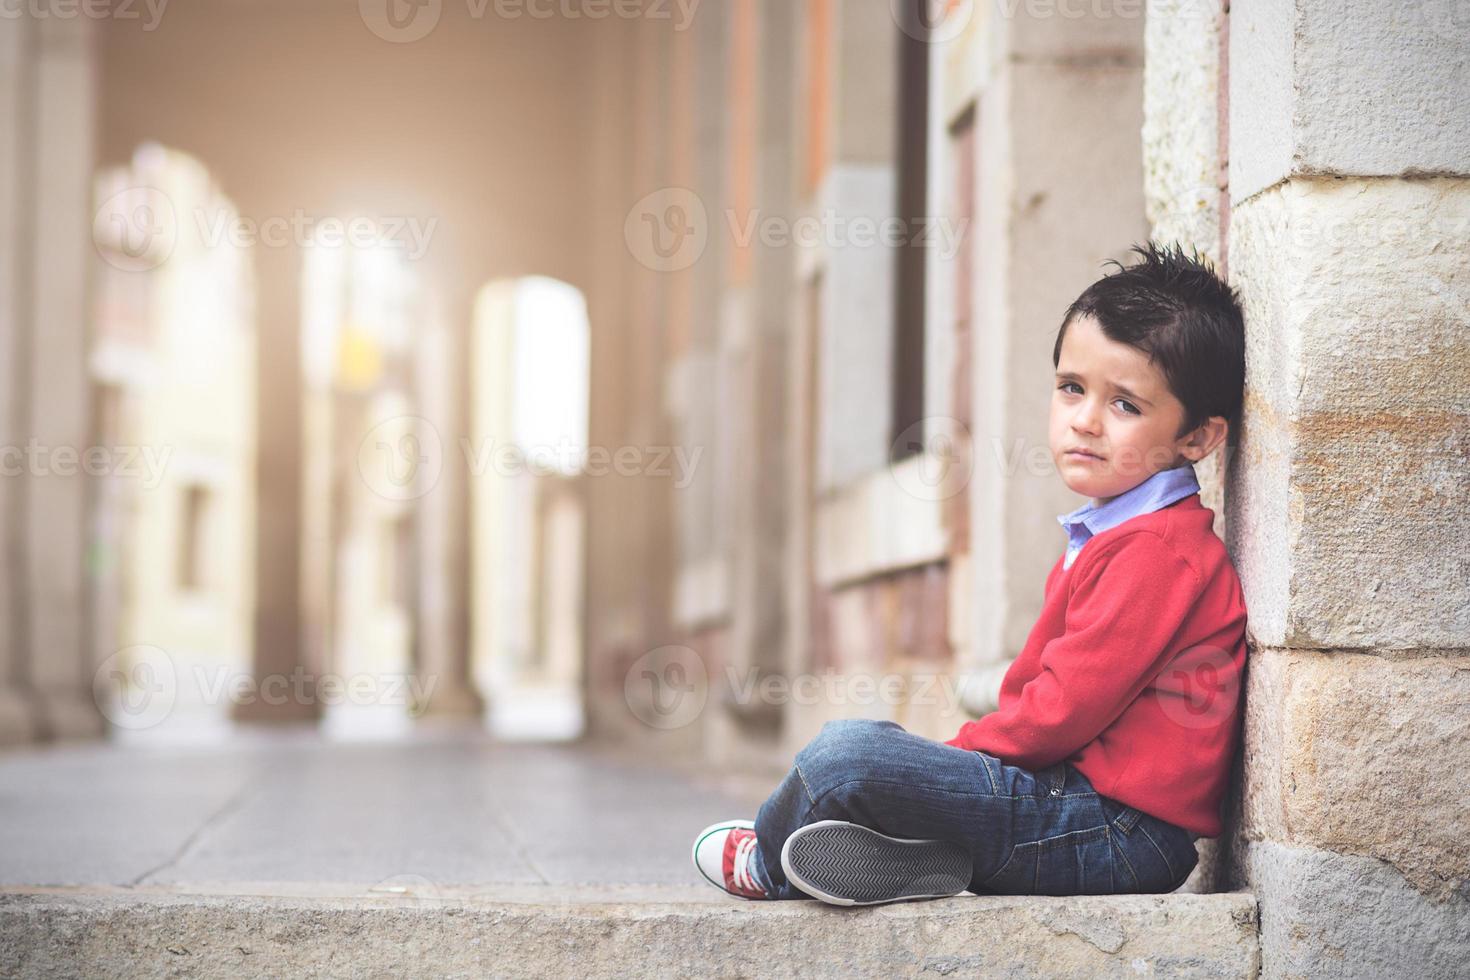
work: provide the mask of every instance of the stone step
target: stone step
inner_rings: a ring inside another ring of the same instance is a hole
[[[806,900],[756,904],[726,897],[706,886],[504,886],[448,889],[411,881],[379,891],[299,885],[215,888],[0,888],[0,976],[21,978],[175,976],[218,978],[303,976],[327,977],[766,976],[841,977],[947,976],[1013,978],[1169,977],[1174,978],[1255,978],[1259,968],[1256,901],[1249,893],[1079,897],[1075,898],[972,896],[846,910]]]

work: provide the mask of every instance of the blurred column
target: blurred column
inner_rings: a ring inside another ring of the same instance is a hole
[[[732,378],[734,406],[741,417],[731,433],[736,461],[730,477],[735,484],[731,502],[731,614],[730,663],[758,677],[781,673],[784,667],[787,458],[790,434],[785,388],[790,354],[788,334],[795,259],[791,247],[757,239],[744,246],[733,245],[718,270],[726,285],[721,343]],[[797,9],[787,0],[749,0],[736,9],[738,42],[732,71],[733,97],[746,109],[730,122],[734,161],[729,202],[742,223],[753,213],[763,217],[794,214],[792,170]],[[758,700],[729,706],[762,723],[769,737],[780,724],[781,705]],[[705,105],[704,110],[717,114],[718,105]],[[750,26],[738,22],[748,16]]]
[[[429,692],[423,715],[438,718],[478,718],[485,706],[470,677],[470,627],[468,606],[470,563],[469,467],[462,447],[470,431],[468,398],[470,379],[469,333],[473,316],[473,300],[467,290],[447,289],[431,294],[431,308],[418,345],[415,401],[437,435],[440,469],[436,484],[418,499],[419,554],[417,670]]]
[[[749,118],[748,107],[729,83],[726,53],[733,20],[748,21],[751,0],[737,0],[695,20],[691,30],[659,37],[669,73],[667,92],[656,93],[662,114],[659,138],[666,157],[653,163],[660,183],[673,188],[690,188],[697,196],[682,203],[696,215],[702,206],[713,231],[695,261],[682,260],[665,269],[652,262],[662,296],[666,325],[664,352],[668,366],[665,406],[675,443],[688,451],[709,449],[684,486],[674,488],[669,515],[676,569],[672,613],[675,623],[707,660],[717,659],[730,622],[732,507],[736,494],[730,434],[738,430],[741,407],[734,403],[719,335],[726,298],[724,275],[727,242],[719,230],[730,196],[730,131],[736,119]]]
[[[610,678],[618,689],[621,720],[639,719],[636,736],[648,735],[644,720],[629,701],[627,680],[637,659],[675,637],[673,618],[675,533],[670,516],[675,505],[672,478],[651,468],[637,475],[613,474],[603,478],[617,485],[621,503],[615,519],[623,525],[621,546],[614,559],[615,574],[623,580],[623,625],[630,627],[631,647],[624,648],[620,669]],[[628,390],[624,428],[605,449],[672,445],[675,437],[664,396],[669,362],[668,347],[671,332],[669,278],[651,263],[640,241],[629,297],[624,371],[613,383]],[[646,18],[633,23],[637,64],[631,70],[635,105],[624,138],[633,141],[632,181],[637,191],[624,204],[654,188],[668,187],[671,171],[669,74],[673,52],[671,34],[660,22]],[[693,725],[674,730],[654,729],[666,751],[673,752],[697,743],[698,732]]]
[[[301,253],[294,245],[256,248],[258,372],[261,387],[257,401],[257,459],[256,584],[254,671],[262,696],[236,707],[237,719],[252,722],[291,722],[317,719],[320,707],[308,684],[295,684],[293,674],[299,670],[310,676],[321,667],[309,662],[303,640],[301,573],[303,529],[302,404],[304,382],[301,357]],[[244,214],[287,214],[254,201],[241,206]],[[275,692],[291,692],[291,697],[281,698]]]
[[[640,391],[630,377],[640,367],[634,344],[637,328],[648,326],[637,318],[635,302],[647,274],[626,244],[625,229],[631,205],[659,185],[647,181],[638,163],[653,143],[637,96],[639,78],[651,70],[638,41],[636,25],[613,18],[600,26],[590,69],[597,81],[592,88],[593,123],[590,134],[596,165],[589,169],[593,206],[589,224],[596,232],[588,297],[590,333],[589,445],[609,449],[625,443]],[[588,530],[586,553],[587,586],[584,627],[587,667],[583,676],[590,738],[618,737],[631,721],[624,685],[625,671],[640,655],[641,621],[632,605],[635,591],[649,579],[668,587],[672,563],[644,549],[631,519],[637,504],[630,481],[609,475],[587,480]]]
[[[795,62],[790,72],[795,153],[788,215],[816,222],[817,234],[793,232],[786,249],[790,263],[787,395],[783,417],[792,440],[786,471],[785,557],[789,586],[787,595],[786,666],[791,677],[808,671],[868,669],[885,655],[880,646],[884,625],[866,610],[882,608],[866,598],[868,586],[896,570],[880,543],[887,528],[904,526],[890,505],[838,507],[839,498],[858,499],[868,486],[898,487],[887,475],[892,439],[895,255],[875,234],[866,244],[844,230],[893,214],[897,191],[896,136],[899,33],[890,6],[811,0],[794,16]],[[783,721],[783,740],[798,747],[838,707],[821,698],[817,703],[788,702]],[[834,541],[864,562],[834,575]],[[762,274],[773,275],[772,255],[763,256]]]
[[[20,147],[33,153],[27,199],[34,207],[22,246],[32,260],[17,282],[29,306],[28,339],[13,364],[31,379],[18,429],[40,449],[26,461],[28,473],[19,482],[25,526],[23,573],[26,577],[25,619],[30,681],[36,692],[42,735],[63,738],[100,734],[103,725],[92,694],[87,622],[88,594],[84,562],[88,513],[88,483],[79,462],[90,441],[90,391],[86,364],[90,315],[89,284],[95,256],[88,243],[92,225],[91,182],[94,160],[95,78],[91,19],[47,17],[31,26],[37,45],[32,77],[35,110],[33,139]],[[15,30],[22,22],[9,22],[5,30]]]
[[[27,373],[19,360],[26,350],[22,337],[27,319],[26,299],[30,289],[22,289],[22,277],[28,274],[30,219],[29,209],[32,162],[28,151],[34,140],[33,82],[34,52],[33,24],[25,18],[0,18],[0,446],[5,447],[4,472],[0,477],[0,745],[29,740],[35,733],[36,718],[25,689],[24,580],[20,548],[24,517],[19,508],[21,497],[13,448],[24,444],[23,425]]]
[[[946,125],[968,117],[973,130],[973,214],[970,280],[969,375],[974,473],[969,487],[971,578],[966,602],[971,642],[960,667],[974,671],[986,696],[976,709],[993,711],[1003,672],[1022,648],[1041,606],[1043,581],[1066,543],[1055,517],[1085,502],[1058,478],[1047,454],[1054,340],[1067,305],[1101,274],[1107,259],[1127,260],[1129,243],[1146,239],[1141,132],[1143,17],[1085,5],[1073,16],[1023,4],[987,18],[975,17],[970,35],[945,49],[941,82],[936,91]]]

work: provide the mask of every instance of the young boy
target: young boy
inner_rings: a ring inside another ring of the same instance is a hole
[[[813,898],[843,906],[973,893],[1060,895],[1169,892],[1183,883],[1198,862],[1194,840],[1222,833],[1221,804],[1238,735],[1239,695],[1245,662],[1245,609],[1238,577],[1202,503],[1192,466],[1222,445],[1241,405],[1244,374],[1243,320],[1235,294],[1196,257],[1152,245],[1134,248],[1141,260],[1094,283],[1067,310],[1056,338],[1049,448],[1063,482],[1090,502],[1060,517],[1068,545],[1046,579],[1042,612],[1002,682],[998,708],[941,743],[912,734],[893,722],[859,719],[830,722],[796,757],[793,769],[751,820],[727,820],[708,827],[694,840],[693,861],[706,880],[732,895],[753,899]]]

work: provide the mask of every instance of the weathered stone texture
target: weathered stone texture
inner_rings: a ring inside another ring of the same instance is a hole
[[[1147,56],[1144,67],[1142,132],[1145,202],[1153,240],[1196,250],[1223,270],[1221,247],[1222,174],[1220,141],[1221,21],[1219,0],[1149,0],[1145,36]],[[1223,450],[1194,465],[1201,488],[1201,502],[1216,512],[1215,531],[1223,538],[1226,533],[1224,497],[1225,473]]]
[[[1146,21],[1147,58],[1144,70],[1144,118],[1142,128],[1146,207],[1155,240],[1191,245],[1218,263],[1219,225],[1219,27],[1216,0],[1151,0]]]
[[[1232,197],[1237,203],[1289,177],[1324,174],[1362,176],[1470,173],[1470,127],[1446,124],[1464,118],[1464,107],[1470,103],[1470,14],[1459,0],[1425,0],[1415,3],[1386,5],[1370,0],[1235,0],[1231,8],[1230,156]]]
[[[1247,395],[1240,448],[1246,472],[1232,483],[1231,545],[1245,584],[1252,637],[1260,645],[1296,647],[1462,647],[1470,644],[1470,605],[1463,600],[1470,575],[1470,526],[1460,519],[1467,482],[1466,452],[1470,442],[1470,389],[1451,380],[1470,377],[1470,347],[1463,342],[1470,325],[1470,180],[1297,180],[1254,198],[1234,212],[1231,237],[1231,274],[1241,293],[1247,318]]]
[[[1465,791],[1452,774],[1470,768],[1470,661],[1458,656],[1377,656],[1347,653],[1255,651],[1250,662],[1246,701],[1243,836],[1252,841],[1268,840],[1314,847],[1386,861],[1411,886],[1437,901],[1470,896],[1470,850],[1465,845]]]
[[[529,901],[260,899],[251,897],[0,895],[0,974],[21,978],[62,976],[115,977],[186,974],[193,977],[600,976],[678,977],[711,976],[887,977],[928,975],[1008,978],[1079,978],[1157,976],[1206,980],[1257,976],[1256,901],[1246,894],[1049,898],[963,897],[858,910],[837,909],[814,902],[759,903],[694,901],[681,890],[663,900],[579,902],[571,894]]]
[[[1266,842],[1253,844],[1245,858],[1260,906],[1261,980],[1328,978],[1335,980],[1381,980],[1386,977],[1420,980],[1449,980],[1465,976],[1465,963],[1470,960],[1470,903],[1464,894],[1440,903],[1414,890],[1391,866],[1373,859]]]

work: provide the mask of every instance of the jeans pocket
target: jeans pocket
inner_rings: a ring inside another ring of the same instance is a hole
[[[1100,827],[1074,832],[1048,842],[1052,846],[1044,847],[1039,856],[1037,894],[1058,896],[1077,895],[1102,895],[1115,893],[1114,863],[1108,827]]]
[[[1114,860],[1108,827],[1098,826],[1014,846],[1004,864],[981,884],[987,892],[1010,895],[1042,895],[1057,896],[1111,894],[1117,890],[1114,872]]]
[[[1161,844],[1170,849],[1170,862],[1176,872],[1174,880],[1164,890],[1171,893],[1181,887],[1192,874],[1199,862],[1199,855],[1193,836],[1182,828],[1162,823],[1160,830]]]
[[[1198,853],[1187,831],[1145,813],[1127,834],[1115,835],[1120,851],[1135,878],[1135,892],[1147,894],[1164,894],[1179,889],[1198,865]]]

